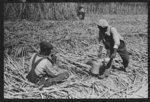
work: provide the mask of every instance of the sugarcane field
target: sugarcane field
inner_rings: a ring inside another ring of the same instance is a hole
[[[4,34],[4,74],[3,84],[4,86],[3,91],[4,99],[120,99],[143,98],[148,98],[148,3],[144,2],[87,2],[82,3],[78,2],[48,2],[41,0],[43,2],[36,3],[32,2],[24,3],[27,0],[23,0],[24,2],[19,2],[15,3],[9,2],[4,2],[4,18],[3,22]],[[103,42],[99,42],[101,38]],[[39,57],[40,61],[36,61]],[[30,81],[30,77],[34,82]]]

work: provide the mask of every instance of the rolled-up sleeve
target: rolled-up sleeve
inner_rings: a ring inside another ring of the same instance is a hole
[[[119,34],[116,29],[117,28],[112,28],[111,31],[113,36],[114,42],[114,47],[112,47],[118,49],[119,44],[120,46],[120,41]]]

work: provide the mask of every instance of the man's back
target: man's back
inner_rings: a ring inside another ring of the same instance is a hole
[[[42,59],[39,63],[37,65],[35,69],[35,72],[37,76],[41,77],[46,74],[44,70],[47,69],[51,71],[52,72],[54,72],[52,73],[56,75],[58,72],[54,69],[52,64],[48,59],[41,56],[37,55],[34,61],[34,63],[33,61],[33,59],[36,54],[37,53],[34,53],[31,58],[30,63],[30,71],[32,67],[32,65],[33,63],[35,64],[38,60]],[[45,58],[43,59],[41,58]]]

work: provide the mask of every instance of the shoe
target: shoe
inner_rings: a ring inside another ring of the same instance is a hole
[[[125,72],[127,72],[125,67],[122,66],[122,68],[121,66],[119,70]]]
[[[127,72],[125,68],[123,68],[122,71]]]
[[[108,77],[108,75],[100,75],[99,74],[98,79],[103,79]]]
[[[98,74],[94,74],[90,72],[89,73],[90,75],[94,77],[98,77]]]
[[[110,74],[110,69],[105,69],[105,71],[102,75],[98,75],[98,79],[102,79],[107,78]]]

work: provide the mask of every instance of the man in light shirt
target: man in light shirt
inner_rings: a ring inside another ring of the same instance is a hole
[[[126,67],[128,66],[129,62],[129,57],[126,47],[126,45],[123,38],[118,32],[116,28],[109,25],[107,21],[104,19],[100,19],[97,23],[97,25],[99,29],[99,35],[98,39],[100,44],[102,42],[104,45],[107,51],[106,58],[107,58],[108,66],[106,67],[110,67],[111,64],[113,59],[116,57],[116,53],[118,52],[121,57],[122,58],[124,67],[123,66],[122,71],[126,72]]]
[[[40,52],[38,53],[34,53],[31,58],[30,63],[30,67],[29,65],[30,71],[26,78],[31,82],[38,85],[42,85],[46,87],[47,87],[53,84],[54,83],[61,82],[69,77],[69,76],[68,72],[64,72],[60,74],[57,73],[57,69],[56,71],[54,65],[55,61],[53,60],[55,60],[53,56],[51,57],[48,56],[50,55],[52,50],[53,50],[53,46],[50,43],[46,42],[41,42],[40,45]]]

